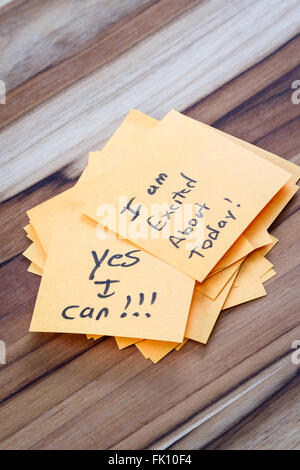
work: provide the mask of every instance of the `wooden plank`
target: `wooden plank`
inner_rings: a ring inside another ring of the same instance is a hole
[[[0,0],[0,14],[1,14],[10,10],[23,3],[25,3],[26,0]]]
[[[170,435],[158,443],[155,443],[155,448],[166,448],[176,450],[208,448],[213,447],[208,445],[215,437],[220,435],[225,431],[231,427],[254,409],[255,409],[277,390],[285,385],[296,372],[296,368],[292,363],[291,358],[291,354],[288,354],[270,366],[244,382],[238,387],[203,411],[195,416],[185,424],[182,430],[177,429]],[[222,444],[215,444],[217,448],[223,447]],[[251,442],[248,441],[251,449]]]
[[[158,445],[164,435],[169,434],[223,396],[288,352],[299,327],[297,281],[299,273],[297,266],[297,230],[299,226],[299,213],[294,213],[275,229],[274,233],[282,242],[272,250],[272,259],[279,274],[269,282],[267,297],[244,305],[223,314],[208,345],[204,346],[191,342],[179,353],[173,352],[159,364],[155,366],[144,360],[134,348],[119,352],[110,339],[84,352],[74,343],[72,362],[70,353],[66,362],[60,358],[65,355],[64,334],[55,342],[48,342],[14,363],[9,364],[1,372],[1,380],[10,377],[6,390],[6,398],[0,410],[1,430],[0,448],[128,448],[132,449]],[[10,305],[9,310],[1,319],[1,331],[5,331],[9,342],[17,323],[14,308]],[[27,322],[20,322],[18,337],[26,334]],[[21,393],[16,392],[20,374],[23,378]],[[20,306],[29,288],[24,287],[19,300]],[[55,368],[52,363],[58,351],[60,356]],[[42,376],[38,378],[37,368],[43,364]],[[16,284],[20,278],[16,269]],[[48,364],[51,373],[45,373]],[[150,381],[151,387],[144,386]],[[198,371],[191,375],[190,370]],[[105,432],[109,426],[110,433]]]
[[[300,450],[299,437],[299,420],[297,414],[297,406],[299,410],[299,391],[300,379],[298,374],[286,387],[284,387],[269,400],[261,405],[255,412],[251,414],[235,427],[220,438],[210,444],[206,449],[213,450]]]
[[[120,2],[116,0],[87,0],[80,2],[73,0],[64,1],[56,0],[29,0],[16,7],[11,11],[7,11],[5,15],[0,8],[0,30],[5,31],[1,60],[1,79],[5,81],[7,92],[40,73],[42,71],[71,57],[79,52],[83,47],[103,30],[108,28],[113,24],[140,7],[145,8],[145,4],[149,4],[149,0],[127,0]]]
[[[3,130],[0,137],[0,146],[5,145],[6,150],[1,169],[3,177],[1,196],[2,200],[13,195],[66,165],[80,158],[92,149],[100,148],[122,119],[130,106],[134,106],[159,118],[172,107],[181,110],[193,104],[274,51],[298,33],[298,20],[295,10],[298,4],[297,0],[291,0],[287,3],[275,0],[271,11],[266,2],[250,3],[246,0],[230,3],[217,0],[213,2],[204,1],[152,35],[111,62],[70,87],[53,99],[39,106]],[[143,56],[143,68],[135,67]],[[9,104],[1,107],[1,112],[9,108]],[[14,168],[22,168],[22,178],[18,172]],[[112,98],[118,96],[118,107]],[[143,21],[138,27],[143,30],[145,26]],[[129,96],[135,98],[128,101]]]
[[[280,127],[274,130],[268,134],[259,138],[256,142],[257,145],[262,147],[271,151],[271,152],[278,151],[280,155],[285,156],[290,156],[294,154],[299,151],[299,129],[300,121],[299,117],[297,117],[284,124]],[[299,165],[299,160],[297,164]]]
[[[189,109],[189,116],[206,123],[215,125],[225,116],[231,113],[239,107],[243,110],[243,104],[264,90],[264,91],[284,76],[290,73],[293,69],[299,65],[298,52],[300,45],[300,35],[298,35],[290,41],[251,68],[225,84],[214,92],[197,103]]]
[[[270,135],[275,131],[282,128],[286,123],[297,122],[300,116],[300,106],[293,104],[291,99],[293,91],[291,85],[296,78],[300,76],[300,63],[299,65],[265,89],[245,102],[241,110],[237,109],[235,113],[229,113],[215,123],[215,125],[231,135],[236,127],[234,121],[239,123],[239,132],[238,136],[242,139],[248,138],[252,143],[259,143],[262,147],[260,139]],[[293,144],[297,146],[297,154],[299,150],[300,138],[298,140],[296,135]],[[285,131],[285,138],[281,144],[282,148],[289,136]],[[273,148],[277,147],[278,141],[273,143]],[[279,148],[278,152],[281,153]]]
[[[69,51],[65,47],[57,60],[53,59],[53,54],[47,54],[44,63],[37,62],[34,69],[43,72],[36,76],[29,70],[26,77],[23,72],[20,84],[26,78],[31,80],[7,94],[7,106],[0,111],[1,127],[3,127],[41,103],[54,96],[64,89],[92,72],[126,51],[131,47],[195,4],[201,0],[179,0],[175,3],[170,0],[148,0],[147,4],[143,1],[141,6],[132,14],[127,15],[98,34],[91,40],[82,43],[82,50],[75,50]],[[8,90],[19,83],[11,79]],[[48,63],[53,66],[43,71]],[[98,7],[102,12],[102,3],[98,3]],[[48,9],[45,9],[46,21],[48,16]],[[21,21],[24,16],[21,11]],[[111,6],[109,1],[109,14]],[[86,31],[86,23],[83,30]]]

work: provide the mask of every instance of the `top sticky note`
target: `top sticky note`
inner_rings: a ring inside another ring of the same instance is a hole
[[[83,209],[83,213],[96,220],[193,278],[202,282],[207,275],[257,215],[291,177],[289,173],[237,144],[206,126],[201,126],[198,122],[172,110],[166,117],[137,142],[124,148],[122,158],[118,165],[100,175],[90,186],[91,195]]]

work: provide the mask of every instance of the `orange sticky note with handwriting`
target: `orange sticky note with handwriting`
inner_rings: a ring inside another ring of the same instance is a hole
[[[195,283],[192,279],[125,240],[109,238],[104,230],[100,233],[101,228],[85,217],[80,215],[77,205],[72,205],[57,225],[54,231],[29,331],[77,333],[163,340],[179,342],[183,341],[186,324]]]
[[[83,212],[156,256],[200,282],[203,280],[250,223],[290,178],[290,174],[207,127],[201,126],[198,122],[172,110],[167,116],[134,145],[125,148],[123,152],[123,160],[115,167],[98,178],[96,184],[97,189],[89,198]],[[183,215],[183,211],[189,212],[189,217],[183,226],[176,222],[176,214]],[[110,206],[112,212],[107,215],[107,210]],[[102,209],[106,210],[103,218]]]

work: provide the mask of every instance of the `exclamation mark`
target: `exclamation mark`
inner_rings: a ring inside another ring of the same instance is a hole
[[[157,296],[157,292],[153,292],[152,295],[151,301],[151,305],[153,305],[155,303]],[[151,314],[150,313],[146,313],[145,315],[147,318],[151,317]]]
[[[231,203],[233,202],[228,198],[225,198],[223,199],[227,201]],[[240,207],[240,204],[235,205],[238,207]]]
[[[127,296],[127,300],[124,310],[126,310],[127,309],[131,302],[131,296],[129,295]],[[125,318],[127,316],[127,312],[124,311],[120,316],[121,318]]]
[[[151,301],[151,305],[153,305],[155,303],[157,295],[157,292],[153,292]]]
[[[140,306],[143,305],[144,301],[144,293],[140,293],[139,296],[139,304]],[[132,316],[139,317],[139,313],[137,312],[136,312],[132,314],[134,315]]]

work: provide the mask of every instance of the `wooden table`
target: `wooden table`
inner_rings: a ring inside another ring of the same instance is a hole
[[[299,339],[299,245],[299,196],[295,197],[272,226],[272,233],[281,240],[269,256],[279,274],[267,283],[268,296],[222,313],[207,347],[190,342],[179,352],[174,351],[156,366],[143,358],[134,346],[119,352],[112,337],[92,343],[78,335],[28,334],[28,328],[39,284],[38,276],[27,273],[28,263],[20,254],[29,245],[22,227],[27,223],[26,210],[71,186],[84,166],[89,151],[101,148],[132,106],[159,119],[172,107],[299,164],[300,134],[300,108],[291,85],[300,78],[299,0],[133,0],[39,1],[5,0],[0,2],[1,79],[6,85],[6,104],[0,104],[1,192],[1,292],[0,337],[7,345],[7,364],[0,366],[0,447],[4,449],[145,449],[243,449],[300,448],[296,409],[299,404],[297,369],[291,358],[293,341]]]

